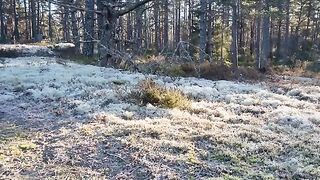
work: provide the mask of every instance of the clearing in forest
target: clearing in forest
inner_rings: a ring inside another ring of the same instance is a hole
[[[226,178],[235,179],[239,178],[252,179],[316,179],[320,177],[320,93],[319,80],[294,77],[277,77],[270,81],[249,84],[241,82],[221,81],[213,81],[195,78],[176,78],[127,72],[113,69],[70,63],[59,63],[56,58],[46,57],[22,57],[13,59],[3,58],[0,65],[0,177],[6,179],[62,179],[66,178],[77,179],[81,178],[112,179],[191,179]],[[178,91],[187,97],[190,104],[183,109],[159,107],[146,103],[140,103],[131,95],[141,90],[139,84],[146,79],[152,80],[157,86]]]

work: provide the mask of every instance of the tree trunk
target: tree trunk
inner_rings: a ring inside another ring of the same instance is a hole
[[[37,3],[37,13],[36,28],[36,42],[38,42],[42,40],[41,26],[41,22],[40,15],[41,14],[40,11],[40,7],[41,3],[40,5],[40,0],[38,0]]]
[[[255,26],[255,23],[256,19],[254,19],[252,23],[251,21],[250,36],[250,55],[253,55],[254,54],[255,44],[255,33],[256,35],[255,30],[256,30]]]
[[[232,64],[233,74],[235,75],[237,74],[238,66],[238,21],[238,15],[239,5],[239,0],[234,0],[236,1],[232,6],[232,37],[231,52],[231,56]]]
[[[71,40],[70,36],[69,21],[69,9],[68,7],[64,7],[63,22],[63,30],[64,28],[63,35],[63,40],[66,42],[70,42],[70,38]]]
[[[76,11],[74,8],[71,13],[72,32],[73,40],[73,41],[75,45],[75,49],[77,54],[80,54],[80,36],[78,31],[79,29],[77,23],[78,25],[77,20]],[[73,3],[77,6],[78,4],[77,0]]]
[[[261,62],[259,68],[260,70],[265,71],[269,68],[269,64],[270,64],[269,60],[270,52],[270,13],[270,9],[269,0],[265,0],[264,7],[264,11],[262,27],[262,53]]]
[[[154,41],[156,53],[160,52],[160,43],[159,45],[160,39],[159,32],[160,28],[159,17],[160,13],[159,15],[159,2],[155,2],[154,7],[154,16],[155,30],[155,34]]]
[[[205,60],[206,53],[205,55],[206,47],[206,38],[207,40],[206,33],[207,32],[206,29],[207,25],[206,20],[206,16],[207,0],[201,0],[200,3],[200,48],[199,57],[200,63],[203,63]]]
[[[290,31],[290,0],[286,0],[285,5],[286,10],[285,21],[286,22],[285,27],[285,38],[284,47],[286,47],[286,49],[284,51],[284,58],[286,58],[287,59],[289,55],[290,51],[289,50],[291,46],[290,45],[290,41],[289,37]]]
[[[31,20],[32,28],[31,26],[32,30],[32,38],[33,42],[37,42],[37,21],[36,16],[37,18],[36,9],[35,0],[30,0],[31,4],[31,10],[30,8],[31,14]]]
[[[20,38],[19,34],[19,30],[18,26],[19,22],[19,16],[16,9],[16,0],[13,0],[13,4],[14,16],[14,37],[15,43],[17,40],[18,42]]]
[[[26,0],[23,0],[24,7],[25,21],[25,36],[26,40],[29,40],[30,36],[29,29],[29,20],[28,16],[30,15],[27,10],[27,4]]]
[[[94,42],[93,44],[94,36],[94,1],[92,0],[86,0],[86,9],[88,9],[88,10],[85,15],[85,19],[84,36],[84,42],[85,40],[83,47],[83,54],[89,57],[92,57],[94,54]],[[109,39],[105,39],[105,41],[109,41]]]
[[[163,0],[164,2],[163,6],[164,10],[164,22],[163,39],[163,45],[165,50],[167,51],[169,48],[169,4],[168,0]]]
[[[212,3],[213,2],[209,3],[209,8],[208,19],[208,23],[207,44],[206,53],[210,56],[212,56],[214,45],[213,37],[214,35],[215,18],[214,18],[215,16],[214,9],[212,9]]]
[[[127,20],[127,38],[128,40],[132,40],[132,35],[133,31],[132,24],[132,17],[131,13],[128,13]]]
[[[52,19],[51,4],[51,0],[49,0],[48,3],[49,13],[48,11],[48,16],[49,30],[49,38],[52,42],[53,37],[53,33],[52,30],[53,32],[52,27]]]
[[[175,47],[177,46],[180,41],[181,31],[180,33],[181,23],[181,11],[180,13],[181,8],[181,4],[180,0],[178,0],[176,3],[176,19],[175,34]],[[179,54],[179,51],[178,52]]]
[[[0,43],[6,43],[6,33],[4,32],[6,32],[5,28],[6,30],[6,27],[4,23],[4,19],[3,4],[3,0],[0,0],[0,19],[1,23],[0,21],[1,29],[1,34]]]
[[[279,1],[278,4],[278,11],[280,12],[280,16],[278,22],[277,40],[276,51],[276,58],[277,60],[281,59],[282,45],[281,47],[282,37],[282,20],[283,22],[282,13],[283,9],[282,6],[282,2]]]
[[[258,70],[261,66],[261,15],[260,13],[256,19],[256,49],[255,53],[256,57],[256,66]],[[262,4],[261,0],[257,2],[257,11],[260,12],[261,10],[261,2]]]
[[[143,23],[142,18],[143,14],[143,10],[140,6],[140,8],[137,8],[135,12],[135,43],[136,41],[135,49],[135,53],[137,54],[141,54],[142,46],[142,29]],[[138,2],[137,0],[135,1]]]

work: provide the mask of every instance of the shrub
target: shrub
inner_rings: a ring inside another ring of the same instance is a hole
[[[307,66],[307,70],[318,73],[320,72],[320,61],[317,61],[313,62],[308,65]]]
[[[196,72],[196,68],[195,64],[189,63],[185,63],[181,65],[180,66],[181,70],[184,71],[185,74],[190,75],[197,75],[195,74]]]
[[[132,97],[137,100],[144,105],[148,104],[149,103],[155,106],[161,107],[164,108],[172,108],[185,109],[189,107],[190,106],[190,102],[186,96],[180,91],[175,89],[171,89],[158,86],[153,80],[148,79],[141,81],[139,84],[139,91],[131,93],[131,97]]]
[[[174,77],[183,76],[185,76],[187,73],[182,69],[180,65],[175,64],[173,65],[166,66],[164,65],[160,67],[162,71],[163,74]]]
[[[239,75],[243,78],[249,80],[259,80],[263,78],[265,76],[256,69],[252,67],[240,67],[239,70]]]
[[[217,62],[219,63],[204,63],[200,65],[200,75],[203,79],[204,78],[212,80],[228,80],[232,79],[232,74],[231,67],[221,62]]]

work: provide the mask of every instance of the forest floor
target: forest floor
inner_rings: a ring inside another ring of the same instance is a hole
[[[213,81],[195,78],[176,78],[127,72],[109,68],[103,68],[63,61],[53,57],[20,57],[16,58],[2,58],[0,65],[0,179],[209,179],[316,179],[320,177],[320,79],[280,76],[261,82],[251,83],[227,81]],[[161,86],[179,89],[191,99],[191,107],[185,110],[159,108],[152,105],[141,106],[129,100],[129,94],[139,88],[139,82],[147,78],[152,79]]]

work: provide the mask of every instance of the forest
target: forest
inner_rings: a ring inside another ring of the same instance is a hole
[[[272,65],[286,65],[294,67],[302,62],[316,61],[319,57],[320,15],[320,3],[316,0],[285,0],[281,1],[273,0],[179,0],[172,1],[168,0],[155,1],[149,0],[140,1],[90,0],[83,1],[79,0],[43,1],[39,0],[0,0],[1,26],[1,43],[34,43],[43,41],[50,42],[74,42],[76,53],[90,57],[94,56],[104,66],[120,57],[137,55],[151,56],[163,55],[180,59],[182,63],[189,62],[220,62],[232,64],[233,72],[240,66],[251,66],[264,71],[270,69]]]
[[[320,179],[320,0],[75,0],[0,0],[0,179],[155,179],[159,180],[172,179],[224,179],[229,180],[252,179]]]

